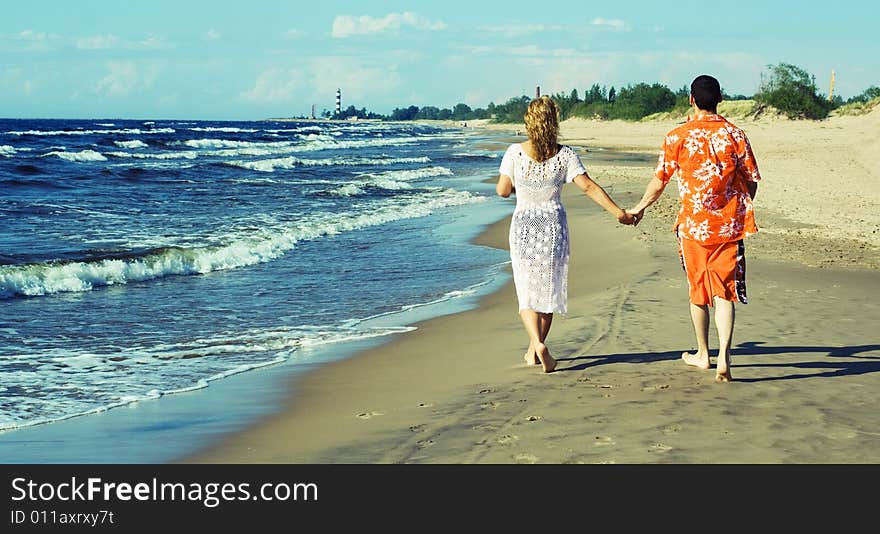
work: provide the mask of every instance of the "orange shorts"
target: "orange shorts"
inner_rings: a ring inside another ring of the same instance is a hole
[[[713,305],[713,297],[717,297],[730,301],[738,301],[746,305],[747,301],[745,279],[745,248],[742,240],[718,244],[704,245],[692,240],[679,237],[679,251],[682,267],[687,275],[690,302],[696,305]]]

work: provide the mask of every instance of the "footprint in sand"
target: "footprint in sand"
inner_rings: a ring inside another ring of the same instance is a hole
[[[434,445],[436,443],[434,441],[430,439],[425,439],[427,440],[421,440],[417,442],[417,446],[422,449],[425,448],[429,447]]]
[[[371,412],[366,412],[360,413],[356,415],[357,418],[363,420],[369,419],[376,416],[380,416],[384,414],[381,412],[369,411]]]
[[[419,424],[417,425],[413,425],[409,427],[410,431],[419,433],[421,432],[425,432],[426,430],[426,425],[424,424]]]
[[[504,445],[511,444],[519,440],[518,436],[514,435],[508,435],[510,434],[502,436],[496,441],[500,444]]]
[[[487,409],[489,408],[493,409],[497,408],[500,404],[496,402],[492,401],[489,402],[485,403],[484,403],[479,406],[483,409]]]
[[[419,407],[432,407],[433,405],[433,403],[423,402],[418,404]]]
[[[485,394],[494,392],[494,389],[490,388],[484,388],[478,391],[479,394]]]
[[[534,455],[527,453],[522,453],[514,456],[514,461],[519,464],[534,464],[538,462],[538,457]]]
[[[487,432],[492,432],[496,431],[500,427],[487,423],[483,423],[485,424],[480,424],[472,427],[471,426],[472,430]]]
[[[643,391],[662,390],[670,388],[669,384],[656,384],[658,385],[647,386],[642,388],[642,392]]]
[[[671,434],[679,431],[682,429],[682,425],[678,424],[672,424],[664,427],[663,427],[662,431],[666,434]]]
[[[648,449],[652,452],[664,453],[672,449],[672,447],[661,443],[653,443]]]
[[[610,446],[615,445],[615,441],[611,437],[605,436],[596,436],[594,442],[594,446]]]
[[[537,421],[541,419],[543,419],[543,417],[539,415],[537,416],[532,415],[534,416],[529,416],[525,419],[528,421]]]

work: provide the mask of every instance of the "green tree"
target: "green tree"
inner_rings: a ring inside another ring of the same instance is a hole
[[[639,83],[633,86],[622,88],[616,97],[612,117],[631,120],[637,120],[654,113],[671,110],[676,105],[676,98],[674,93],[664,85],[657,83],[650,85],[646,83]]]
[[[454,107],[452,111],[452,116],[453,120],[466,120],[469,116],[472,110],[467,104],[461,103],[457,103]]]
[[[420,109],[416,106],[412,105],[407,108],[395,108],[392,112],[390,119],[397,121],[404,121],[415,120]]]
[[[880,97],[880,87],[875,86],[871,86],[862,93],[847,100],[847,103],[852,103],[857,102],[866,103],[871,100],[875,98]]]
[[[769,76],[761,85],[759,92],[754,96],[757,103],[774,107],[784,113],[790,118],[824,119],[835,105],[818,94],[815,77],[801,68],[791,64],[780,63],[768,66]]]
[[[519,97],[513,97],[503,104],[496,105],[494,109],[495,111],[495,122],[508,123],[521,123],[523,119],[528,106],[531,100],[530,97],[524,95]]]

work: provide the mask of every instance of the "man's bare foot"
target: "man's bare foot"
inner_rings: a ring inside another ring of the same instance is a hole
[[[716,366],[716,373],[715,380],[718,382],[730,382],[733,380],[730,371],[730,356],[728,352],[727,354],[719,354]]]
[[[533,349],[530,347],[528,351],[524,354],[524,359],[527,365],[537,365],[541,363],[537,356]]]
[[[729,369],[722,371],[716,371],[715,382],[731,382],[733,379]]]
[[[681,356],[684,362],[688,365],[697,367],[701,369],[708,370],[710,367],[710,365],[708,353],[702,354],[698,351],[697,353],[693,354],[687,352],[683,352]]]
[[[544,373],[550,373],[554,371],[556,367],[557,363],[555,359],[551,356],[548,348],[543,344],[539,344],[536,348],[536,353],[540,360],[543,367]]]

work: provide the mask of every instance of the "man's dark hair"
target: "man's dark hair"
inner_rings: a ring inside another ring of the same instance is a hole
[[[711,76],[705,75],[701,75],[694,79],[691,85],[691,93],[697,106],[701,109],[707,111],[716,111],[718,103],[722,101],[722,95],[720,85],[717,79]]]

